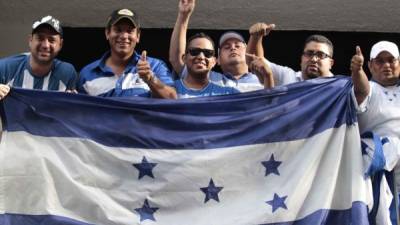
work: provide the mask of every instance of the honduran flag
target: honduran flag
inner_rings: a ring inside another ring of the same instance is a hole
[[[172,225],[288,225],[364,225],[368,224],[368,210],[371,206],[370,185],[364,177],[360,141],[355,111],[351,98],[351,82],[346,78],[329,78],[303,82],[274,89],[226,96],[181,100],[162,100],[142,98],[113,99],[63,93],[13,89],[2,105],[3,132],[0,148],[0,225],[37,225],[41,224],[74,225],[133,225],[137,224]]]

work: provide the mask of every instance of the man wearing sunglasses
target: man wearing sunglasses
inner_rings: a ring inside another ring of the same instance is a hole
[[[219,43],[218,62],[224,74],[222,74],[212,71],[211,70],[209,78],[212,82],[222,86],[234,87],[242,92],[263,89],[264,85],[260,81],[264,80],[263,77],[269,74],[258,74],[258,76],[249,72],[249,69],[245,59],[246,49],[246,44],[242,36],[235,32],[226,32],[221,37]],[[195,7],[195,0],[179,0],[179,11],[178,15],[171,38],[170,45],[169,59],[176,73],[181,77],[185,77],[187,74],[187,69],[182,58],[185,51],[187,30],[190,17]],[[268,70],[263,70],[257,70],[258,73]],[[273,87],[269,83],[266,87]],[[259,75],[261,79],[258,78]]]
[[[390,171],[394,169],[397,191],[400,190],[400,166],[398,162],[400,157],[400,81],[399,77],[400,73],[399,50],[395,43],[387,41],[381,41],[373,45],[370,54],[370,60],[367,65],[372,76],[372,81],[369,81],[367,76],[363,69],[364,59],[360,47],[356,46],[356,54],[352,57],[351,66],[352,78],[354,86],[354,95],[358,112],[358,120],[360,132],[362,134],[369,131],[377,135],[381,138],[383,153],[385,157],[385,170]],[[381,195],[386,194],[381,191]],[[379,204],[384,204],[381,200]],[[388,209],[390,205],[386,205]]]
[[[333,75],[330,71],[334,63],[333,56],[333,44],[329,39],[321,35],[311,35],[306,39],[300,64],[301,66],[301,71],[295,71],[288,67],[281,66],[266,60],[272,71],[275,83],[277,86],[320,77],[332,77]],[[275,28],[275,24],[256,23],[250,27],[249,31],[250,35],[247,51],[248,53],[256,55],[260,57],[264,57],[264,50],[262,44],[263,37],[267,35],[271,30]]]
[[[182,58],[187,70],[187,75],[179,80],[175,81],[175,87],[178,98],[187,98],[222,95],[238,93],[240,92],[232,87],[221,86],[209,81],[209,73],[216,63],[214,43],[211,38],[203,33],[198,33],[189,38],[185,53]]]

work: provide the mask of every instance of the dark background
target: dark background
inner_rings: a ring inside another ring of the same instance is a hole
[[[300,58],[304,45],[304,41],[309,35],[316,34],[322,34],[329,38],[334,44],[334,56],[335,64],[332,71],[335,74],[349,75],[350,59],[355,52],[355,45],[360,46],[366,60],[369,60],[369,52],[372,45],[378,41],[383,40],[392,41],[400,45],[400,34],[388,33],[360,32],[329,32],[307,31],[272,31],[264,40],[264,44],[265,56],[271,61],[283,65],[288,66],[296,70],[300,70]],[[104,28],[76,28],[64,27],[64,46],[59,56],[59,58],[75,65],[78,72],[82,67],[99,58],[108,50],[108,44],[105,38],[104,32]],[[172,29],[142,29],[140,42],[135,49],[138,51],[147,50],[149,56],[159,58],[168,63],[168,50]],[[218,38],[226,30],[189,30],[188,36],[198,32],[203,32],[209,35],[213,38],[214,42],[218,42]],[[247,30],[235,30],[244,36],[247,41],[249,36]],[[368,71],[366,64],[364,64],[365,70]],[[218,67],[214,70],[220,70]]]

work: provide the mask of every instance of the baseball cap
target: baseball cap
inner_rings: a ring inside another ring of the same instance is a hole
[[[32,26],[32,32],[33,34],[36,30],[38,28],[41,26],[46,25],[52,28],[53,29],[62,36],[63,36],[63,31],[59,20],[49,15],[47,16],[46,16],[37,21],[34,22]]]
[[[126,9],[118,9],[112,12],[107,21],[107,27],[110,27],[122,19],[125,18],[131,21],[136,28],[140,27],[139,25],[139,21],[138,16],[136,13],[131,10],[124,8]]]
[[[386,41],[380,41],[373,45],[373,46],[371,49],[370,55],[370,59],[373,59],[377,57],[381,52],[386,51],[390,53],[394,58],[399,58],[399,50],[396,44],[392,42]]]
[[[229,39],[236,39],[244,43],[246,43],[242,35],[234,31],[228,31],[226,32],[220,37],[219,42],[219,46],[220,48],[222,44]]]

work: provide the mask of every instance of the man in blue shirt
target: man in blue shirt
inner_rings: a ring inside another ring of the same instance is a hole
[[[149,97],[172,98],[176,97],[173,88],[167,85],[173,85],[172,77],[168,68],[164,62],[155,58],[147,57],[145,51],[140,55],[135,50],[136,45],[140,39],[140,26],[137,14],[131,10],[127,9],[119,9],[112,12],[107,22],[105,34],[110,46],[110,51],[106,53],[98,60],[84,67],[80,73],[80,79],[78,83],[78,92],[96,96],[111,97],[121,97],[136,96]]]
[[[219,42],[218,64],[219,64],[223,72],[223,74],[213,71],[211,71],[209,78],[214,83],[224,86],[233,87],[243,92],[264,89],[262,73],[260,75],[260,79],[254,74],[249,72],[248,66],[246,63],[245,52],[246,54],[246,44],[242,36],[235,32],[230,31],[222,35]],[[171,38],[170,45],[169,59],[176,73],[182,77],[186,77],[187,71],[181,56],[184,54],[186,43],[186,36],[189,20],[195,6],[195,0],[179,0],[179,11],[178,15]],[[272,87],[272,85],[268,85],[268,87]]]
[[[74,91],[77,77],[77,73],[71,64],[55,59],[61,49],[63,44],[63,33],[59,20],[51,16],[45,16],[33,24],[32,29],[32,33],[29,37],[29,45],[30,53],[21,54],[4,58],[0,60],[0,99],[4,98],[8,93],[11,86],[32,89],[63,91]]]
[[[214,43],[211,38],[203,33],[198,33],[189,38],[187,47],[184,55],[183,56],[183,61],[187,69],[187,75],[179,80],[175,81],[175,86],[178,98],[187,98],[222,95],[238,93],[240,92],[233,87],[221,86],[209,81],[209,73],[216,63]]]

